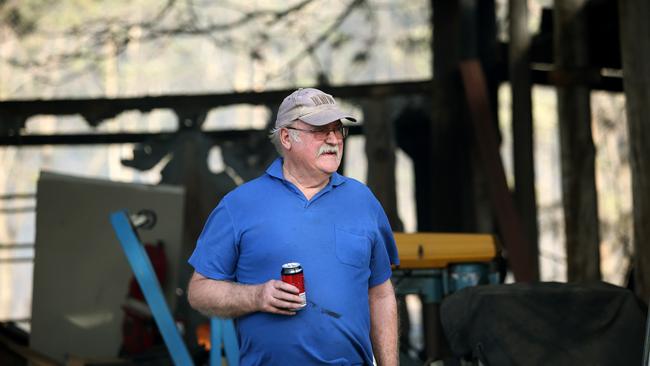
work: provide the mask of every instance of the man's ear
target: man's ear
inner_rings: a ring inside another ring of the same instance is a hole
[[[288,150],[290,150],[292,145],[292,141],[289,134],[289,130],[285,128],[284,128],[280,130],[280,141],[284,148]]]

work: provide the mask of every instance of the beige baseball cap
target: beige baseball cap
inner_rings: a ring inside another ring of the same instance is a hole
[[[275,128],[282,127],[298,119],[311,125],[320,126],[330,123],[337,120],[345,119],[355,123],[357,119],[346,113],[341,110],[332,96],[314,88],[300,88],[285,98],[279,108],[275,124]]]

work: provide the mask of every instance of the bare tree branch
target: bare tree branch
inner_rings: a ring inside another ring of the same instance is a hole
[[[351,15],[354,9],[365,3],[365,0],[353,0],[348,6],[341,11],[335,21],[328,27],[317,37],[287,62],[285,66],[282,69],[268,75],[266,77],[267,82],[276,78],[290,70],[294,69],[299,64],[311,53],[315,52],[316,48],[326,41],[332,35],[334,30],[339,28],[348,16]]]
[[[352,63],[365,63],[370,48],[375,44],[377,35],[377,21],[368,0],[352,0],[335,16],[329,25],[314,37],[309,37],[307,30],[299,30],[294,26],[295,18],[289,16],[305,10],[317,0],[304,0],[281,9],[245,9],[241,5],[230,2],[220,2],[216,6],[235,14],[235,19],[218,23],[212,21],[205,9],[213,3],[202,3],[195,0],[168,0],[149,18],[137,20],[117,17],[87,20],[58,32],[54,31],[31,36],[35,40],[42,39],[63,44],[63,49],[51,53],[28,42],[23,42],[22,54],[7,56],[1,61],[15,68],[27,69],[38,75],[37,80],[48,85],[45,81],[54,70],[69,74],[57,81],[70,80],[85,74],[81,71],[90,69],[83,64],[98,64],[124,53],[135,39],[140,44],[152,43],[183,37],[194,37],[207,39],[217,49],[248,52],[255,61],[264,62],[269,43],[293,35],[294,39],[302,39],[302,47],[280,67],[264,76],[265,83],[277,78],[298,66],[305,60],[311,60],[321,78],[327,81],[328,75],[316,51],[322,46],[329,43],[333,48],[340,47],[342,39],[336,32],[355,10],[364,9],[370,31],[366,39],[362,40],[363,48],[356,53]],[[163,52],[165,47],[155,47],[155,51]],[[261,31],[251,30],[261,26]],[[274,34],[283,36],[274,38]]]

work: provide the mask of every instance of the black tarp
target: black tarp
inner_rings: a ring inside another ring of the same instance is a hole
[[[631,291],[617,286],[599,282],[585,284],[549,283],[490,285],[467,288],[446,298],[441,307],[441,321],[450,347],[455,356],[478,358],[483,364],[491,366],[526,365],[642,365],[646,313],[642,305]]]

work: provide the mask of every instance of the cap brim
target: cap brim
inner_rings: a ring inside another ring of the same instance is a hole
[[[304,115],[299,117],[299,119],[308,124],[316,126],[320,126],[324,125],[340,120],[345,119],[352,122],[357,122],[356,118],[353,117],[337,109],[325,109],[310,114]]]

